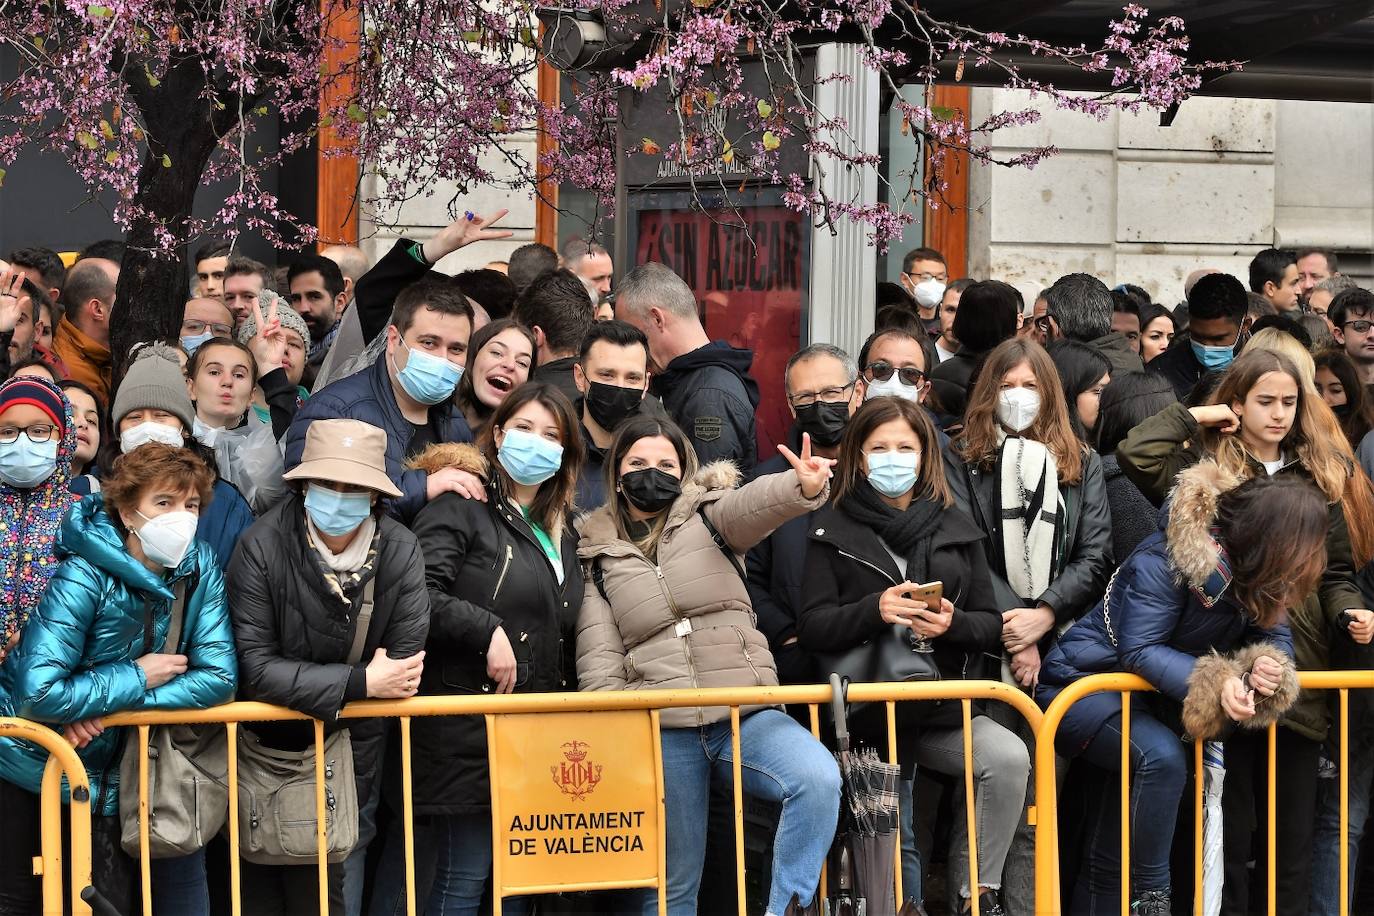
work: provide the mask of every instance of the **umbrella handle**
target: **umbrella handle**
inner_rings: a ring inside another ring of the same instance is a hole
[[[830,676],[830,683],[832,691],[832,709],[835,725],[835,733],[839,749],[846,752],[850,746],[850,737],[847,722],[846,706],[848,678],[833,672]]]

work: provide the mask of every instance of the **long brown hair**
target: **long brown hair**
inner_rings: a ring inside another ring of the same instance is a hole
[[[839,505],[866,476],[867,464],[863,449],[864,443],[877,427],[892,421],[904,421],[916,435],[922,452],[913,496],[917,498],[932,499],[947,507],[953,504],[953,497],[944,474],[939,441],[935,428],[925,409],[913,402],[896,397],[878,397],[866,402],[853,416],[847,426],[839,448],[833,491],[834,502]]]
[[[997,406],[1003,378],[1022,363],[1028,364],[1037,382],[1040,407],[1033,423],[1022,433],[1025,437],[1043,444],[1055,458],[1060,484],[1077,485],[1081,480],[1086,449],[1076,435],[1071,424],[1064,394],[1055,365],[1042,346],[1027,338],[1012,338],[1001,343],[987,355],[978,378],[970,394],[964,420],[964,429],[955,449],[969,464],[991,466],[999,452]]]
[[[538,348],[532,331],[510,318],[493,321],[471,335],[465,369],[455,389],[454,401],[473,427],[488,427],[494,411],[476,398],[474,372],[476,359],[478,355],[494,337],[507,330],[514,329],[524,335],[531,345],[531,365],[528,375],[533,377]]]
[[[652,521],[648,534],[636,540],[629,533],[629,504],[619,488],[620,466],[626,455],[636,443],[645,438],[662,437],[669,441],[676,452],[684,486],[693,479],[698,469],[698,460],[694,449],[681,428],[664,416],[632,416],[618,425],[604,462],[605,506],[613,519],[618,538],[634,544],[647,558],[653,556],[667,520],[671,507],[660,512]]]
[[[1332,415],[1331,422],[1337,431],[1335,437],[1321,433],[1324,425],[1316,414],[1317,405],[1329,412],[1306,384],[1303,375],[1291,359],[1273,350],[1248,347],[1229,367],[1209,400],[1210,404],[1231,405],[1244,402],[1252,388],[1266,375],[1277,372],[1290,376],[1297,390],[1297,403],[1293,425],[1281,443],[1281,447],[1294,453],[1331,503],[1342,501],[1351,472],[1351,464],[1343,453],[1349,450]],[[1228,434],[1212,427],[1201,429],[1200,438],[1204,450],[1215,457],[1221,469],[1244,479],[1252,475],[1248,451],[1239,434]]]
[[[540,485],[529,511],[530,515],[548,534],[556,544],[561,537],[568,512],[573,508],[577,482],[585,456],[585,449],[572,406],[567,397],[553,385],[537,382],[527,382],[511,391],[496,409],[478,437],[477,445],[499,479],[503,492],[510,493],[515,484],[500,462],[495,441],[495,430],[504,427],[514,413],[527,403],[537,402],[549,410],[556,420],[563,452],[561,466],[554,476]]]
[[[1230,559],[1233,595],[1265,629],[1280,622],[1288,607],[1313,593],[1327,565],[1325,544],[1329,518],[1326,501],[1319,489],[1294,474],[1253,478],[1218,497],[1216,523]]]

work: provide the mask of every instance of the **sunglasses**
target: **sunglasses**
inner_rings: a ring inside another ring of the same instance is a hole
[[[886,382],[896,373],[903,384],[919,387],[925,383],[926,375],[922,370],[914,367],[897,368],[886,362],[880,361],[869,364],[864,371],[865,378],[869,381]]]

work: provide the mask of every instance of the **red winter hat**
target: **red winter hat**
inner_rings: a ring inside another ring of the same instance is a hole
[[[0,414],[16,405],[25,404],[37,407],[45,413],[59,430],[59,436],[65,435],[66,425],[66,409],[62,393],[53,384],[42,379],[26,376],[13,378],[0,386]]]

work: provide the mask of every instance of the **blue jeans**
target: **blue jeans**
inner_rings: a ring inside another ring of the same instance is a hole
[[[1313,846],[1309,916],[1339,916],[1339,814],[1340,788],[1338,771],[1336,778],[1320,779],[1318,783],[1317,816]],[[1348,902],[1353,908],[1355,882],[1361,842],[1371,806],[1371,771],[1374,767],[1374,740],[1352,740],[1348,761]]]
[[[362,909],[368,849],[376,835],[376,812],[382,790],[381,773],[382,765],[379,760],[376,777],[367,801],[359,809],[358,842],[343,864],[343,891],[346,916],[362,916]]]
[[[833,841],[838,815],[840,778],[835,759],[812,735],[779,709],[764,709],[741,720],[740,734],[743,792],[782,804],[775,840],[768,912],[769,916],[781,916],[794,894],[805,906],[814,898],[823,861]],[[710,782],[713,777],[732,780],[731,729],[729,719],[701,727],[662,729],[667,847],[668,916],[694,916],[704,863]],[[645,893],[644,914],[657,914],[657,891]]]
[[[913,899],[920,903],[923,899],[923,866],[916,831],[916,822],[915,775],[910,779],[900,779],[898,786],[899,818],[900,828],[902,889],[903,897]]]
[[[479,815],[417,817],[414,822],[415,876],[417,911],[428,916],[475,916],[490,910],[480,906],[491,874],[492,844],[490,813]],[[371,916],[403,916],[406,911],[403,825],[398,817],[393,819],[377,868],[370,912]],[[529,898],[511,897],[503,901],[502,916],[524,916],[529,910]]]
[[[206,872],[204,848],[187,855],[173,858],[154,859],[150,860],[150,875],[153,891],[154,911],[161,916],[209,916],[210,904]]]
[[[1134,703],[1131,718],[1131,745],[1130,816],[1132,827],[1131,880],[1135,893],[1170,889],[1169,860],[1177,814],[1187,775],[1187,757],[1179,736]],[[1092,903],[1075,900],[1073,913],[1116,914],[1121,912],[1120,837],[1120,816],[1119,793],[1108,793],[1091,803],[1086,843],[1087,887]],[[1109,772],[1120,774],[1121,750],[1121,716],[1119,712],[1110,718],[1082,753],[1083,760]]]

